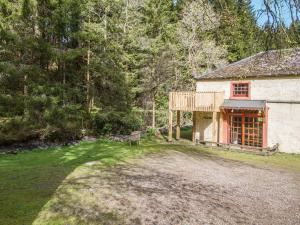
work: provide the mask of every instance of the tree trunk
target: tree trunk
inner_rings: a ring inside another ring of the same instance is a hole
[[[90,63],[90,44],[88,44],[87,59],[87,66],[86,77],[87,91],[86,89],[87,93],[86,97],[87,105],[87,111],[90,112],[92,107],[91,104],[90,86],[90,79],[91,81],[90,72],[90,67],[89,69]]]
[[[87,104],[87,110],[90,114],[92,107],[93,109],[93,103],[94,101],[93,96],[91,90],[91,81],[90,66],[91,50],[90,41],[88,41],[87,59],[87,69],[86,74],[87,94],[86,98]],[[90,23],[90,18],[89,16],[88,23],[89,25]]]
[[[66,103],[65,102],[65,95],[66,89],[65,91],[66,87],[66,78],[65,71],[66,67],[65,64],[65,60],[63,63],[63,105],[64,107]]]
[[[107,19],[106,10],[105,8],[104,22],[104,39],[107,40]]]
[[[154,93],[153,98],[152,102],[153,100],[152,109],[152,128],[155,128],[156,124],[155,125],[156,120],[155,113],[156,112],[155,109],[155,94]]]
[[[125,6],[125,20],[123,30],[124,33],[126,33],[128,18],[128,12],[129,0],[124,0],[126,1]]]
[[[27,102],[28,92],[27,79],[27,75],[24,75],[24,84],[23,88],[24,104],[24,115],[27,116],[28,114],[28,107]]]

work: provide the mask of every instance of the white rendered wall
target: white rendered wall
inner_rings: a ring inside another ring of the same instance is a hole
[[[269,110],[268,121],[268,146],[270,147],[278,143],[280,151],[291,153],[300,153],[300,104],[280,103],[268,103]],[[285,101],[300,101],[300,76],[299,79],[288,79],[284,78],[280,79],[268,79],[250,80],[251,90],[251,100]],[[196,88],[197,92],[206,91],[225,91],[225,99],[230,99],[230,91],[231,81],[202,81],[197,83],[197,87]]]
[[[264,79],[254,80],[242,80],[245,81],[250,81],[251,89],[251,100],[270,100],[293,101],[300,101],[300,76],[299,79],[268,79],[262,80]],[[196,91],[198,92],[205,91],[225,91],[225,99],[230,99],[230,91],[231,81],[201,81],[197,82]]]
[[[205,81],[201,82],[197,82],[196,87],[196,91],[199,92],[208,92],[212,91],[215,92],[219,92],[224,91],[225,93],[225,99],[229,99],[230,97],[230,89],[231,81]]]
[[[267,106],[269,107],[268,124],[268,146],[273,146],[278,143],[279,145],[279,150],[283,152],[292,153],[300,153],[300,104],[288,104],[268,103]]]
[[[199,141],[212,141],[212,113],[197,112],[196,114],[195,135],[195,139]]]

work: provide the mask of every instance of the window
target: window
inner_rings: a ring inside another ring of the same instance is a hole
[[[249,98],[249,83],[233,83],[232,86],[232,97],[236,97]]]
[[[255,147],[263,147],[263,122],[263,118],[256,114],[250,115],[246,115],[243,111],[242,115],[234,115],[230,116],[230,143]]]

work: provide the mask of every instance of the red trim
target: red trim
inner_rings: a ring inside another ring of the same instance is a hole
[[[264,116],[263,131],[263,147],[266,148],[268,147],[268,113],[269,109],[267,106],[264,112],[265,115]]]
[[[231,112],[230,110],[223,110],[224,120],[223,121],[223,143],[228,144],[230,143],[230,127],[231,125],[229,124],[230,120],[230,116],[234,116],[232,115],[239,116],[243,116],[243,119],[245,116],[258,117],[263,117],[264,120],[263,125],[263,146],[261,147],[266,148],[268,145],[268,112],[269,108],[265,108],[265,109],[262,116],[257,113],[249,112],[247,112],[247,110]]]
[[[231,82],[230,89],[230,99],[248,100],[252,99],[251,98],[251,82],[249,81],[240,81],[238,82]],[[234,96],[234,85],[236,85],[237,84],[248,84],[248,96]]]
[[[228,144],[228,136],[227,138],[228,130],[228,114],[226,114],[225,110],[223,113],[222,111],[223,117],[223,138],[222,142]]]
[[[230,124],[229,123],[230,119],[230,115],[228,114],[227,114],[227,135],[226,133],[227,137],[227,142],[229,145],[230,141]]]

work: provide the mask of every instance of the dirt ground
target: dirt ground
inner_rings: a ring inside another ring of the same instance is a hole
[[[300,174],[293,173],[273,168],[261,168],[238,162],[195,153],[186,153],[171,151],[165,154],[152,155],[116,167],[95,172],[93,163],[87,165],[86,171],[75,177],[69,179],[68,184],[75,188],[72,192],[74,204],[69,202],[69,206],[77,206],[72,209],[66,210],[66,202],[60,201],[67,196],[60,196],[54,206],[58,209],[63,207],[67,215],[76,209],[77,214],[82,216],[83,221],[88,221],[92,224],[118,224],[173,225],[226,224],[260,224],[273,225],[278,224],[293,225],[300,224]],[[80,196],[87,196],[84,203],[78,203],[74,194],[75,189]]]

